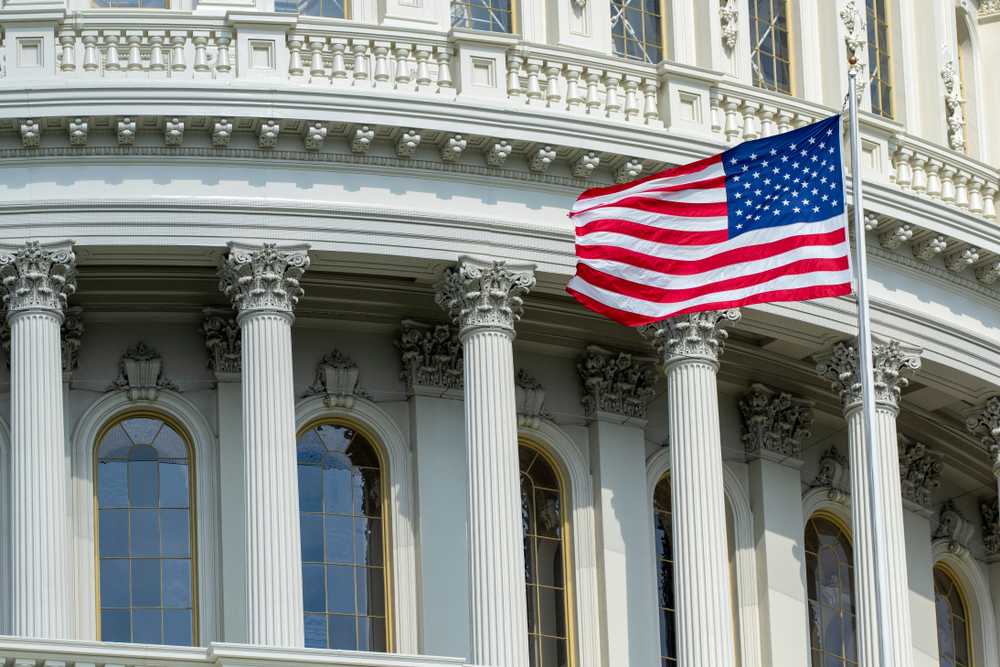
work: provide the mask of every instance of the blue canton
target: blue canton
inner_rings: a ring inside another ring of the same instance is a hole
[[[846,211],[841,144],[841,117],[837,115],[822,121],[787,133],[743,143],[721,154],[726,176],[729,239],[753,230],[791,224],[825,221]]]

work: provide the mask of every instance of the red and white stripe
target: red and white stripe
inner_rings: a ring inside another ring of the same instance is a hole
[[[576,225],[577,273],[566,288],[580,303],[621,323],[636,326],[691,312],[725,309],[764,302],[803,300],[851,293],[851,276],[845,212],[822,222],[799,223],[750,231],[729,240],[724,167],[719,155],[623,185],[588,190],[576,201],[570,214]]]

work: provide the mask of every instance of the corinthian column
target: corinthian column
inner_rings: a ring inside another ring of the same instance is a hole
[[[640,331],[663,358],[667,382],[674,544],[674,575],[678,664],[688,666],[732,667],[735,663],[734,635],[729,578],[719,574],[729,571],[717,387],[718,358],[727,334],[720,326],[723,321],[739,322],[739,309],[689,314],[643,326]]]
[[[509,667],[528,667],[528,635],[517,438],[517,422],[512,347],[514,327],[522,312],[522,296],[534,286],[533,265],[510,265],[460,257],[457,269],[448,273],[436,296],[437,303],[447,310],[458,326],[464,354],[464,393],[468,476],[470,583],[470,664]]]
[[[71,561],[68,540],[65,451],[60,330],[67,296],[75,292],[75,259],[71,241],[48,245],[31,242],[20,248],[0,249],[3,297],[11,333],[11,514],[13,634],[17,636],[56,639],[73,639],[71,612]]]
[[[251,644],[297,647],[304,646],[303,607],[291,342],[292,310],[302,293],[298,280],[309,266],[308,245],[277,247],[273,244],[250,246],[231,242],[220,272],[220,289],[231,298],[242,333],[242,388],[245,509],[246,605],[246,641]]]
[[[881,474],[881,506],[883,514],[886,571],[883,578],[887,588],[884,594],[889,606],[881,612],[888,615],[894,667],[911,667],[913,663],[905,541],[902,506],[896,422],[901,389],[909,383],[901,374],[904,370],[915,371],[920,368],[921,349],[892,342],[873,342],[876,425],[874,452],[878,457]],[[818,359],[817,371],[820,376],[831,381],[833,389],[839,392],[848,426],[852,518],[858,638],[857,647],[860,667],[879,667],[879,659],[875,586],[869,467],[867,460],[858,350],[839,342],[831,354]]]

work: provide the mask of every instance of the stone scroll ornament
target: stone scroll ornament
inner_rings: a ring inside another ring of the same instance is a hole
[[[264,243],[261,247],[231,242],[229,246],[230,251],[223,261],[219,273],[221,291],[230,298],[234,307],[240,314],[258,310],[280,311],[290,313],[304,292],[298,282],[310,264],[307,245],[278,248],[276,244]]]
[[[523,308],[522,296],[535,286],[534,265],[509,265],[503,261],[486,262],[467,257],[460,257],[458,268],[445,272],[445,278],[436,295],[436,302],[446,310],[460,328],[460,337],[477,330],[488,329],[501,330],[513,336],[515,323],[520,319]]]

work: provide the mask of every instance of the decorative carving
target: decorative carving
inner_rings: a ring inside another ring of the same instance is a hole
[[[543,173],[556,158],[556,152],[554,148],[548,144],[537,149],[531,156],[529,160],[529,170],[535,173]]]
[[[513,335],[515,323],[520,319],[523,303],[521,296],[528,293],[535,285],[534,264],[510,265],[503,261],[484,261],[462,255],[455,270],[446,270],[444,282],[439,286],[435,301],[446,310],[460,328],[461,336],[474,329],[499,329]]]
[[[428,394],[437,396],[452,391],[459,399],[464,386],[463,347],[457,335],[446,325],[438,325],[432,328],[409,320],[404,320],[402,336],[395,343],[402,353],[403,370],[399,378],[405,382],[409,394]],[[420,389],[432,389],[428,393]]]
[[[864,212],[864,224],[866,232],[874,231],[878,228],[879,222],[877,214],[870,212]]]
[[[119,375],[112,384],[107,387],[105,391],[127,391],[129,400],[156,400],[160,389],[179,391],[178,387],[165,377],[162,360],[158,352],[140,341],[136,347],[128,350],[125,356],[121,358]]]
[[[185,126],[185,119],[180,117],[168,117],[164,119],[164,137],[166,146],[182,146]]]
[[[206,318],[200,330],[205,338],[206,346],[210,352],[210,357],[207,362],[207,367],[214,371],[217,380],[225,382],[239,381],[242,373],[242,352],[241,329],[233,315],[233,311],[205,309]]]
[[[267,120],[262,120],[259,131],[259,147],[262,149],[273,149],[276,145],[277,139],[280,132],[280,124],[279,120],[269,119]]]
[[[941,454],[929,450],[921,443],[910,443],[904,437],[900,436],[898,442],[899,471],[900,477],[901,491],[903,498],[926,508],[930,507],[930,497],[931,489],[939,487],[944,466]]]
[[[994,262],[978,268],[976,271],[976,277],[979,282],[986,284],[990,284],[996,281],[1000,276],[1000,262]]]
[[[944,240],[944,236],[933,236],[919,243],[914,244],[912,248],[913,252],[915,258],[924,261],[928,261],[936,255],[942,252],[947,248],[947,244]]]
[[[88,118],[78,118],[70,118],[68,124],[68,133],[71,146],[86,146],[88,135]]]
[[[600,158],[592,150],[579,156],[571,165],[571,171],[574,178],[581,179],[587,179],[600,164]]]
[[[542,419],[548,419],[552,416],[543,408],[545,389],[535,379],[528,376],[523,369],[518,371],[515,380],[515,399],[518,418],[518,427],[522,426],[532,429],[537,429]]]
[[[948,270],[957,273],[962,271],[979,260],[978,249],[974,247],[969,248],[956,252],[944,258],[945,265]]]
[[[620,185],[638,179],[643,170],[643,166],[640,160],[632,158],[625,161],[615,169],[615,183]]]
[[[78,360],[76,355],[82,344],[82,334],[84,330],[84,325],[82,319],[82,308],[65,308],[64,317],[61,327],[61,347],[62,369],[65,381],[69,379],[68,375],[78,367]],[[9,364],[9,353],[8,355],[8,366]]]
[[[136,134],[136,121],[134,116],[117,117],[117,140],[119,146],[129,146],[133,145]]]
[[[233,242],[229,242],[229,255],[224,258],[219,272],[220,288],[232,301],[234,308],[241,313],[253,310],[271,310],[291,312],[304,291],[300,286],[298,280],[309,266],[308,244],[277,248],[276,244],[266,243],[259,247]]]
[[[894,249],[898,247],[905,241],[907,241],[912,237],[913,233],[911,226],[907,224],[892,227],[889,231],[880,235],[879,240],[881,246],[887,249]]]
[[[305,150],[314,152],[321,150],[328,132],[327,124],[316,120],[316,122],[307,123],[306,133],[303,140]]]
[[[877,402],[895,409],[898,405],[902,388],[908,386],[908,380],[901,375],[904,371],[915,372],[921,367],[920,355],[923,349],[893,341],[885,342],[873,341],[872,350],[874,372],[875,398]],[[832,352],[819,359],[816,369],[819,376],[832,382],[830,387],[839,393],[845,411],[861,401],[861,382],[859,377],[858,354],[856,348],[841,342],[834,347]]]
[[[233,131],[233,124],[231,119],[223,118],[213,118],[213,123],[212,138],[213,146],[223,148],[228,147]]]
[[[589,417],[599,413],[608,413],[633,418],[644,419],[646,415],[646,402],[653,394],[658,375],[652,363],[633,362],[632,354],[620,353],[616,358],[613,353],[596,346],[587,346],[588,353],[577,365],[578,371],[583,381],[584,396],[582,402]]]
[[[710,311],[686,314],[638,327],[639,333],[646,339],[652,338],[651,343],[656,352],[662,356],[666,365],[679,358],[686,357],[701,357],[716,362],[723,349],[728,333],[721,325],[727,321],[734,325],[741,319],[739,308],[721,311]]]
[[[60,310],[66,306],[66,299],[76,291],[75,254],[73,250],[73,243],[68,241],[43,245],[36,241],[30,241],[21,247],[0,247],[0,273],[2,280],[3,303],[9,312],[20,310]]]
[[[867,45],[866,18],[864,10],[859,11],[855,0],[849,0],[841,10],[840,15],[847,31],[845,38],[848,58],[856,57],[856,64],[850,67],[856,74],[855,82],[856,88],[856,95],[859,102],[863,96],[865,81],[864,73],[865,65],[863,58],[864,52]]]
[[[993,396],[987,400],[984,407],[967,414],[966,426],[973,434],[981,434],[981,441],[987,447],[992,459],[993,473],[1000,477],[1000,396]]]
[[[351,151],[355,154],[366,154],[374,138],[374,129],[368,125],[354,125],[351,135]]]
[[[966,144],[965,134],[964,105],[965,101],[961,96],[961,85],[959,75],[955,70],[953,60],[948,60],[944,65],[941,71],[941,75],[946,91],[945,98],[948,111],[947,121],[949,128],[949,144],[952,149],[958,151],[964,151]]]
[[[983,17],[996,14],[1000,14],[1000,0],[981,0],[978,11],[978,17]]]
[[[722,26],[722,33],[723,41],[729,49],[734,49],[738,40],[739,30],[739,23],[738,19],[739,15],[738,5],[736,0],[722,0],[722,5],[720,9],[720,15]]]
[[[983,540],[988,561],[993,557],[1000,556],[1000,507],[998,507],[998,500],[995,500],[991,503],[982,503],[981,508]]]
[[[355,397],[359,396],[371,400],[371,395],[357,387],[359,372],[357,365],[349,358],[341,354],[338,350],[334,350],[332,354],[324,357],[322,361],[317,366],[317,374],[316,381],[302,396],[318,395],[325,395],[324,403],[328,407],[343,407],[349,409],[355,404]]]
[[[41,133],[39,123],[33,119],[24,119],[20,125],[20,131],[24,148],[37,148],[40,144],[40,137]]]
[[[742,438],[747,454],[766,456],[772,452],[779,461],[787,457],[800,458],[802,441],[810,436],[809,428],[814,418],[812,410],[813,402],[794,398],[789,394],[783,392],[779,394],[760,384],[753,384],[749,393],[738,403],[744,418],[741,426],[743,434]]]
[[[462,153],[467,148],[467,140],[460,134],[455,134],[448,137],[444,144],[441,147],[441,159],[445,162],[453,163],[458,161]]]
[[[823,454],[820,463],[820,469],[812,484],[813,487],[830,486],[832,490],[837,489],[844,491],[849,489],[849,460],[836,447],[832,447]]]
[[[513,149],[512,145],[507,140],[493,140],[487,147],[484,154],[486,165],[490,167],[502,167],[507,157],[512,153]]]
[[[403,132],[398,139],[396,143],[396,156],[402,158],[412,158],[421,141],[421,137],[418,130],[414,129],[410,129]]]
[[[572,0],[572,5],[582,10],[586,5],[586,0]]]
[[[960,557],[968,555],[968,546],[975,529],[974,524],[966,519],[952,500],[947,500],[942,507],[940,524],[933,535],[933,539],[949,539],[948,551]]]

